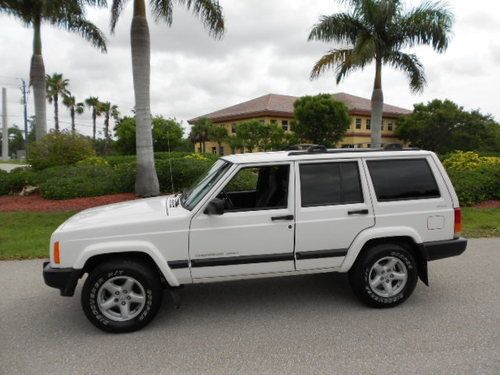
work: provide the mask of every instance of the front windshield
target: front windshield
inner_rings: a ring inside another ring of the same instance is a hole
[[[199,178],[197,182],[193,184],[193,186],[182,195],[181,200],[182,206],[188,210],[192,210],[208,192],[220,179],[229,168],[232,165],[229,162],[219,159],[206,173]]]

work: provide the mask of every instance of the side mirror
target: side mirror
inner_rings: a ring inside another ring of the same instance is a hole
[[[204,211],[205,214],[210,215],[222,215],[224,212],[224,199],[214,198],[209,202]]]

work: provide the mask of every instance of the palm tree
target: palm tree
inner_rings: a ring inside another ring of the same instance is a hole
[[[200,143],[200,148],[202,153],[206,153],[206,142],[209,140],[211,132],[215,125],[207,118],[203,117],[203,118],[198,119],[192,127],[191,132],[191,139],[195,140]]]
[[[96,138],[96,118],[101,115],[101,111],[100,108],[101,102],[100,102],[98,97],[91,97],[93,96],[89,97],[84,101],[86,106],[92,111],[93,131],[93,140],[97,139]]]
[[[381,129],[383,109],[382,74],[382,65],[389,65],[406,73],[410,81],[410,89],[414,92],[422,91],[426,81],[423,65],[415,54],[408,54],[402,50],[419,45],[429,45],[439,53],[444,52],[448,46],[453,20],[453,16],[449,9],[440,2],[434,3],[428,1],[408,11],[404,11],[402,2],[398,0],[342,0],[350,5],[350,11],[321,17],[318,23],[313,28],[308,39],[340,43],[348,46],[331,50],[315,63],[311,73],[311,78],[316,78],[328,69],[335,68],[337,84],[354,70],[362,69],[371,62],[375,62],[375,77],[371,102],[372,109],[371,118],[372,137],[371,141],[372,147],[381,147]]]
[[[41,23],[45,22],[65,30],[79,34],[102,52],[106,52],[105,37],[97,27],[86,19],[84,5],[105,5],[105,1],[101,0],[2,0],[0,4],[0,11],[18,18],[27,26],[33,27],[34,32],[33,45],[33,52],[30,69],[30,83],[33,87],[36,122],[36,140],[41,139],[47,132],[46,116],[46,93],[45,70],[42,54],[41,33]]]
[[[155,196],[159,194],[159,184],[155,168],[152,137],[152,123],[150,105],[150,42],[149,29],[147,21],[145,0],[133,0],[134,7],[131,28],[131,51],[135,100],[136,137],[137,170],[135,188],[136,194],[140,196]],[[224,30],[224,22],[221,8],[217,0],[177,0],[177,3],[184,6],[200,19],[211,35],[215,37],[221,37]],[[150,0],[149,2],[152,13],[156,21],[163,20],[170,26],[172,22],[173,10],[173,0]],[[111,10],[111,30],[113,31],[127,0],[113,0]]]
[[[62,74],[56,73],[51,76],[46,74],[46,91],[47,99],[49,103],[54,104],[54,115],[55,129],[57,133],[59,130],[59,104],[58,106],[59,96],[65,97],[70,94],[68,89],[69,85],[69,80],[64,78]]]
[[[100,105],[100,112],[105,115],[104,116],[104,130],[105,138],[107,141],[110,137],[109,132],[109,126],[110,118],[117,119],[119,115],[118,107],[117,105],[113,105],[108,101],[106,102],[101,102]]]
[[[208,133],[209,138],[211,141],[215,141],[218,145],[218,153],[221,154],[222,144],[227,138],[228,137],[228,133],[227,129],[223,126],[214,126],[209,129],[209,135]]]
[[[75,97],[70,94],[72,93],[69,93],[63,97],[63,104],[70,110],[71,122],[71,129],[72,133],[75,133],[75,113],[78,114],[82,114],[84,111],[84,103],[82,102],[77,102]]]

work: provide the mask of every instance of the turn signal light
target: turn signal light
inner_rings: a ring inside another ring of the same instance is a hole
[[[59,241],[56,241],[54,244],[54,263],[59,264],[60,264],[60,246]]]
[[[455,208],[454,211],[454,236],[456,237],[460,237],[462,230],[462,213],[461,208]]]

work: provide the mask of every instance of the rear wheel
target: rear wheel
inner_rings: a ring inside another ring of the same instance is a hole
[[[83,287],[81,299],[82,307],[87,318],[97,327],[105,331],[116,333],[129,332],[140,329],[149,323],[157,313],[161,305],[162,297],[162,289],[159,275],[147,265],[139,261],[125,260],[118,260],[104,263],[91,271]]]
[[[417,264],[413,256],[406,248],[399,244],[388,244],[376,245],[361,255],[349,272],[349,278],[351,286],[354,292],[361,301],[370,306],[379,308],[392,307],[401,304],[411,295],[415,288],[418,280]]]

